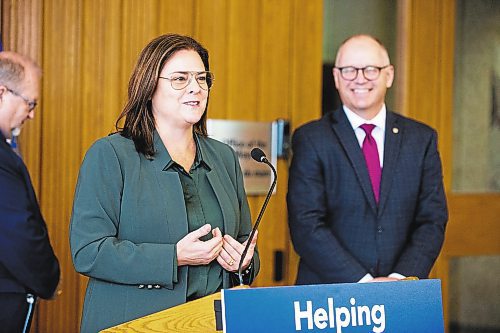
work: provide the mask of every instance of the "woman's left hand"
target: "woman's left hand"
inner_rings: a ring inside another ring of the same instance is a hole
[[[223,238],[223,248],[217,258],[218,263],[226,270],[232,272],[237,272],[242,253],[247,244],[248,240],[242,243],[239,242],[229,235],[227,233]],[[258,230],[256,232],[253,239],[248,249],[248,251],[244,259],[242,266],[242,270],[244,270],[249,266],[254,254],[255,247],[257,243]]]

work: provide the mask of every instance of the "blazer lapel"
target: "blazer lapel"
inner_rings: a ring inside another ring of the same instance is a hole
[[[375,215],[377,212],[377,204],[376,204],[365,160],[363,154],[356,137],[354,131],[343,110],[342,107],[331,113],[332,127],[350,162],[359,181],[366,199],[369,203]]]
[[[212,188],[219,203],[223,218],[224,233],[230,234],[232,236],[236,236],[237,234],[234,223],[230,223],[230,221],[234,221],[236,217],[229,209],[232,206],[227,203],[232,203],[224,187],[217,170],[218,165],[212,158],[212,157],[204,139],[199,136],[197,136],[199,144],[203,158],[211,170],[207,174],[207,178]],[[230,181],[228,178],[226,182]]]
[[[385,134],[384,149],[384,159],[381,182],[379,207],[378,214],[380,216],[387,201],[391,186],[393,177],[390,175],[394,174],[401,146],[403,131],[398,122],[396,117],[393,112],[388,111],[387,113]]]

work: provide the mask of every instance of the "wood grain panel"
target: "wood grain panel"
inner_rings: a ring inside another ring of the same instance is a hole
[[[226,55],[227,79],[228,85],[225,93],[227,100],[227,107],[225,115],[225,119],[253,120],[257,120],[257,83],[258,79],[261,74],[257,69],[259,64],[259,57],[261,50],[259,49],[260,27],[261,22],[259,18],[261,1],[248,2],[246,1],[230,1],[228,4],[228,38],[226,48]]]
[[[42,11],[43,1],[35,2],[27,0],[4,0],[2,3],[2,42],[5,51],[15,51],[27,55],[41,65],[42,25]],[[40,146],[42,121],[40,113],[43,111],[43,98],[38,102],[34,121],[27,122],[24,127],[18,140],[20,150],[24,161],[27,167],[30,172],[30,176],[37,196],[40,200],[41,182],[41,151]],[[43,314],[44,309],[42,304],[42,314],[40,317],[40,305],[36,310],[32,324],[33,330],[37,330],[39,321],[45,322],[45,318]]]
[[[54,247],[62,266],[62,295],[52,302],[41,301],[39,308],[39,325],[34,325],[33,332],[78,332],[86,280],[75,272],[72,265],[68,240],[68,228],[77,173],[84,153],[95,140],[113,131],[114,122],[124,105],[129,77],[140,51],[152,38],[167,32],[190,34],[201,41],[210,51],[212,66],[216,79],[210,102],[209,118],[269,121],[279,118],[290,119],[293,127],[319,117],[321,98],[322,1],[259,0],[250,2],[241,0],[188,1],[162,0],[137,1],[133,0],[75,0],[71,1],[57,0],[32,1],[26,0],[3,0],[2,6],[3,45],[38,59],[44,69],[42,104],[35,120],[22,132],[21,145],[35,184]],[[289,248],[285,203],[287,176],[287,162],[281,159],[278,163],[279,180],[277,193],[272,199],[263,221],[259,245],[262,255],[263,267],[256,285],[287,284],[287,272],[294,268],[285,267],[285,281],[274,283],[273,252],[281,249],[287,259]],[[250,197],[252,216],[256,217],[264,197]]]
[[[181,305],[162,311],[101,331],[103,333],[121,333],[125,332],[132,333],[173,332],[183,333],[211,333],[222,332],[214,330],[216,326],[214,312],[214,300],[221,300],[221,292],[216,293]]]
[[[430,0],[400,0],[398,4],[399,21],[398,34],[398,41],[402,43],[398,49],[398,63],[402,72],[403,86],[398,100],[404,114],[416,119],[422,121],[436,129],[439,135],[439,148],[443,164],[444,185],[446,189],[451,189],[452,151],[452,129],[451,124],[453,105],[453,73],[455,28],[454,24],[455,12],[455,0],[436,1]],[[442,279],[442,287],[445,322],[448,318],[448,263],[445,252],[444,250],[434,265],[431,277]]]
[[[261,52],[259,41],[261,34],[260,18],[261,12],[261,1],[249,2],[240,1],[236,2],[228,2],[228,32],[225,59],[225,65],[227,69],[227,84],[226,89],[223,93],[228,105],[224,111],[223,119],[245,120],[252,121],[259,120],[256,112],[258,103],[258,79],[261,73],[258,69]],[[261,285],[267,281],[263,278],[269,270],[271,258],[260,237],[258,243],[261,259],[261,271],[254,285]],[[251,196],[248,199],[253,221],[258,216],[258,212],[262,204],[263,197]]]
[[[451,171],[452,131],[451,124],[453,105],[453,72],[455,0],[438,1],[428,0],[419,1],[409,0],[399,1],[399,15],[403,17],[399,20],[398,41],[402,43],[398,50],[398,61],[400,68],[395,71],[402,71],[400,75],[403,82],[402,95],[398,96],[398,103],[402,109],[402,113],[430,125],[439,132],[439,146],[443,164],[444,179],[446,188],[451,188]]]
[[[398,60],[402,62],[403,78],[403,97],[399,99],[403,106],[404,113],[423,121],[437,129],[439,136],[439,146],[442,159],[445,187],[450,191],[452,180],[452,157],[453,77],[456,0],[437,1],[427,0],[403,0],[398,2],[400,15],[399,26],[400,34],[398,39],[400,43]],[[441,254],[435,264],[430,276],[441,279],[442,287],[445,322],[448,323],[449,269],[449,259],[455,256],[494,254],[500,254],[500,231],[498,223],[500,197],[494,194],[460,195],[447,192],[450,216],[444,245]]]
[[[45,74],[43,89],[44,106],[41,148],[43,153],[42,166],[42,177],[41,206],[50,227],[51,238],[61,265],[62,276],[61,285],[63,292],[54,302],[47,302],[44,313],[40,308],[40,314],[44,321],[40,321],[39,332],[77,331],[80,302],[78,297],[79,279],[72,266],[68,241],[68,227],[76,178],[81,157],[80,143],[81,137],[82,101],[82,77],[84,73],[81,71],[82,51],[81,45],[82,9],[81,5],[74,1],[44,1],[43,15],[43,67]]]
[[[120,66],[120,62],[123,52],[121,41],[121,6],[119,1],[105,1],[91,0],[82,2],[83,7],[82,40],[82,58],[80,70],[83,74],[81,79],[82,89],[81,120],[81,142],[80,146],[81,152],[85,152],[96,139],[114,131],[114,123],[120,112],[125,101],[126,83],[122,74],[128,70]]]
[[[122,50],[121,63],[120,67],[121,69],[122,81],[124,84],[123,89],[127,90],[129,79],[133,68],[138,58],[139,54],[148,42],[159,35],[158,30],[159,25],[157,12],[159,11],[159,0],[142,1],[126,0],[121,2],[122,9],[121,14],[121,30],[120,35],[115,37],[120,39],[120,46]]]
[[[290,57],[287,56],[290,49],[290,31],[293,3],[289,2],[284,4],[283,1],[262,1],[259,10],[260,27],[258,39],[258,45],[259,54],[255,69],[256,75],[249,77],[256,86],[256,109],[252,112],[257,121],[273,121],[279,118],[289,118],[289,103],[291,95],[287,84],[290,79]],[[275,269],[281,269],[275,266],[274,257],[277,250],[286,254],[288,245],[287,218],[285,209],[286,183],[288,172],[287,164],[283,161],[279,161],[277,166],[278,180],[276,192],[271,199],[259,228],[260,236],[259,249],[261,257],[261,271],[255,284],[260,286],[281,285],[287,282],[286,280],[274,281]],[[253,212],[252,216],[258,216],[259,210],[264,201],[264,196],[256,200],[258,209]]]
[[[452,156],[453,148],[453,127],[451,126],[453,117],[453,92],[454,70],[455,29],[456,4],[454,0],[439,2],[441,7],[440,14],[441,27],[440,32],[440,48],[437,56],[440,60],[438,69],[441,84],[446,88],[440,89],[437,97],[441,111],[437,113],[435,122],[440,136],[439,141],[440,152],[444,167],[443,172],[445,188],[451,191],[452,177],[452,164],[453,160]]]
[[[175,0],[169,0],[167,1],[158,1],[158,8],[156,11],[158,26],[158,31],[157,35],[176,32],[174,33],[189,35],[193,36],[197,19],[199,16],[196,10],[195,1],[193,0],[185,0],[181,1]]]
[[[227,92],[229,84],[228,77],[229,69],[227,65],[227,49],[229,33],[229,11],[230,1],[224,0],[214,0],[212,1],[197,1],[195,11],[196,15],[194,35],[208,50],[210,55],[210,70],[214,73],[215,77],[214,85],[210,93],[210,100],[208,110],[208,117],[214,119],[223,119],[227,118],[228,101]]]
[[[322,31],[323,5],[322,1],[311,1],[305,2],[298,0],[294,0],[291,25],[292,32],[290,36],[291,42],[290,54],[291,56],[291,75],[288,86],[291,93],[290,98],[290,113],[291,131],[307,122],[321,117],[322,70]],[[291,242],[289,242],[288,259],[288,264],[286,277],[289,285],[294,285],[298,266],[298,257],[293,248]],[[286,206],[286,201],[283,207],[283,214],[287,214],[284,210]],[[287,182],[287,179],[282,179],[282,182]]]
[[[42,1],[34,2],[27,0],[4,0],[2,3],[2,39],[4,50],[9,51],[15,51],[27,55],[41,65],[41,46],[42,42],[41,38],[42,34],[41,24],[42,20]],[[41,135],[41,129],[42,123],[40,113],[43,108],[43,99],[41,99],[35,111],[35,120],[26,123],[19,138],[19,147],[24,160],[29,170],[36,193],[40,194],[40,151],[38,147]]]
[[[294,129],[303,124],[321,116],[322,72],[322,52],[318,47],[322,45],[323,31],[322,33],[323,7],[322,1],[309,1],[305,2],[298,0],[294,0],[294,5],[293,20],[291,26],[293,30],[291,55],[292,63],[292,76],[290,84],[290,88],[292,92],[291,113],[292,126]]]
[[[500,194],[491,194],[453,194],[448,197],[450,212],[450,222],[447,228],[446,239],[443,250],[444,254],[449,257],[466,256],[496,255],[500,254]]]

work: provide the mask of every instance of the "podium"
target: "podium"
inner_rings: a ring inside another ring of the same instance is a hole
[[[102,331],[107,333],[130,332],[216,332],[215,323],[214,300],[221,300],[224,331],[229,333],[262,332],[320,332],[345,333],[368,332],[443,333],[444,329],[440,280],[421,280],[358,284],[354,283],[281,287],[247,288],[227,289],[215,294],[134,320]]]

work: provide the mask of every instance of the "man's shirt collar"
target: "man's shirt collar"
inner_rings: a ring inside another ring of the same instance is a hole
[[[384,131],[385,131],[385,127],[387,112],[385,104],[384,104],[381,109],[375,117],[371,120],[367,120],[361,117],[352,111],[347,107],[343,104],[343,109],[353,129],[356,129],[363,124],[372,124]]]

